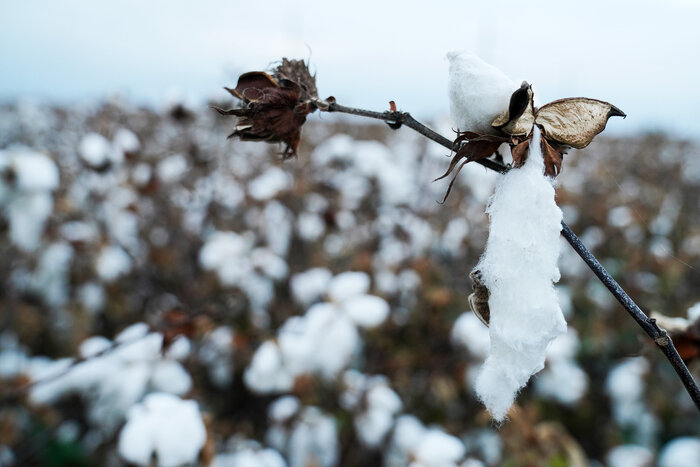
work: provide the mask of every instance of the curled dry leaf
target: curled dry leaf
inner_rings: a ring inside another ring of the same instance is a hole
[[[568,98],[551,102],[538,109],[535,118],[535,123],[541,127],[546,138],[553,140],[561,144],[580,149],[585,148],[592,141],[594,137],[605,129],[608,119],[613,116],[626,117],[626,114],[612,104],[600,100],[585,98]]]
[[[272,143],[285,143],[284,157],[293,157],[300,141],[302,127],[308,114],[316,110],[317,92],[315,82],[315,76],[311,75],[305,62],[301,60],[291,60],[283,58],[281,63],[275,71],[273,76],[261,71],[245,73],[239,77],[238,83],[234,89],[224,88],[232,95],[242,101],[243,107],[226,110],[214,107],[221,115],[240,117],[228,138],[238,137],[242,140],[253,141],[264,141]]]
[[[490,322],[489,293],[488,289],[482,279],[481,273],[479,270],[475,270],[470,273],[470,277],[473,282],[473,293],[469,295],[468,300],[471,310],[484,325],[488,327]]]

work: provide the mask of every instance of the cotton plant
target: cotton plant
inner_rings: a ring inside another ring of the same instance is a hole
[[[87,404],[87,416],[92,425],[108,436],[116,428],[130,408],[141,400],[146,393],[154,391],[183,396],[192,388],[192,379],[180,362],[191,353],[189,341],[182,337],[175,340],[167,350],[163,348],[163,337],[160,333],[150,332],[145,324],[139,323],[131,326],[123,331],[112,341],[100,336],[88,338],[81,344],[79,353],[81,360],[64,359],[33,366],[30,376],[34,384],[29,395],[34,404],[54,404],[67,395],[80,394]]]
[[[562,212],[555,202],[554,178],[561,170],[562,155],[568,147],[583,148],[604,128],[609,117],[624,114],[611,104],[586,98],[562,99],[535,109],[533,88],[525,81],[519,86],[497,69],[471,54],[454,52],[447,55],[450,62],[449,93],[452,118],[460,130],[456,143],[460,144],[445,176],[467,163],[487,158],[505,143],[510,145],[514,167],[500,178],[487,208],[490,221],[489,236],[485,251],[471,276],[475,284],[475,293],[469,298],[473,309],[489,327],[490,351],[475,383],[476,393],[496,421],[503,421],[519,390],[544,367],[548,346],[566,331],[566,323],[559,305],[554,285],[560,278],[558,263]]]
[[[487,210],[491,224],[486,250],[472,274],[477,293],[471,301],[475,311],[489,327],[490,351],[476,382],[476,393],[496,421],[503,421],[517,394],[533,375],[543,368],[549,343],[566,332],[566,325],[553,284],[559,280],[558,262],[562,212],[555,202],[554,177],[561,172],[563,156],[570,148],[583,149],[605,128],[609,117],[626,115],[612,104],[589,98],[559,99],[536,108],[533,88],[528,82],[516,83],[499,70],[471,54],[453,51],[447,57],[450,63],[448,94],[452,118],[458,129],[457,137],[451,146],[454,155],[445,174],[440,179],[459,172],[466,163],[476,161],[486,165],[504,167],[489,158],[504,147],[509,147],[512,158],[511,170],[500,178]],[[346,112],[382,119],[395,129],[405,124],[438,142],[433,131],[419,124],[407,113],[398,111],[392,100],[389,111],[382,114],[339,106],[333,98],[319,99],[315,78],[304,61],[283,59],[281,64],[269,74],[265,72],[249,72],[240,76],[235,88],[227,90],[242,103],[242,107],[228,110],[218,109],[219,114],[238,117],[230,137],[287,144],[283,157],[295,157],[306,116],[316,110]],[[379,171],[380,186],[382,175],[398,173],[394,162],[385,168],[380,167],[387,157],[357,155],[352,163],[367,168],[366,176]],[[324,159],[347,158],[343,153],[352,152],[346,138],[326,143],[329,147],[315,153],[314,159],[323,166]],[[388,236],[379,251],[388,265],[401,253],[400,244]],[[366,192],[366,185],[347,182],[347,191],[357,204]],[[368,155],[378,153],[367,148]],[[272,356],[272,346],[265,349]],[[454,184],[453,178],[445,198]]]
[[[359,329],[369,329],[379,326],[389,315],[389,304],[380,297],[368,294],[370,283],[370,277],[364,272],[344,272],[329,280],[325,292],[328,301],[312,304],[303,316],[292,316],[278,330],[276,340],[266,340],[256,351],[244,375],[245,382],[251,390],[263,394],[290,391],[297,377],[304,374],[314,373],[327,380],[331,380],[347,367],[360,348],[361,342]],[[324,280],[314,275],[309,280]]]

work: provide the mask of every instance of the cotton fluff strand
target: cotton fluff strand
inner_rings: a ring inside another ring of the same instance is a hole
[[[532,376],[544,367],[546,350],[550,342],[566,331],[566,323],[558,303],[553,283],[559,280],[558,260],[562,214],[554,199],[555,192],[552,179],[543,175],[544,165],[540,144],[541,136],[536,125],[527,160],[523,167],[511,170],[501,178],[487,209],[490,219],[490,230],[486,248],[477,266],[489,291],[490,325],[490,347],[489,354],[476,380],[476,392],[494,419],[500,422],[504,419],[518,392]]]

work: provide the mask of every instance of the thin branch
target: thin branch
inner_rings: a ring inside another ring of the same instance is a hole
[[[621,287],[574,233],[563,220],[561,234],[623,307],[649,336],[665,355],[680,378],[686,390],[697,407],[700,411],[700,389],[676,349],[671,338],[666,331],[660,328],[654,319],[649,318]],[[378,112],[348,107],[332,102],[326,110],[330,112],[339,112],[382,120],[388,123],[390,127],[397,129],[402,125],[406,125],[426,137],[445,147],[451,151],[455,149],[451,141],[414,119],[409,113],[397,111]],[[476,162],[490,169],[500,172],[505,172],[508,168],[500,162],[487,159],[483,159]]]

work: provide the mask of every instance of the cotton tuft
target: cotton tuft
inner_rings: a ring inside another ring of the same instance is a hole
[[[450,112],[452,119],[460,131],[471,131],[479,133],[494,133],[495,129],[491,125],[494,119],[508,107],[512,94],[520,87],[497,68],[485,62],[475,55],[464,52],[451,52],[446,55],[449,62],[449,75],[448,92],[450,103]]]
[[[557,265],[562,214],[554,199],[554,187],[551,179],[543,175],[544,165],[541,151],[539,130],[535,127],[529,156],[523,167],[509,171],[499,182],[487,209],[490,219],[490,230],[486,250],[477,266],[489,291],[490,323],[490,352],[476,381],[476,392],[495,420],[500,421],[504,419],[518,392],[532,376],[544,367],[547,348],[556,337],[566,332],[566,323],[558,302],[553,283],[559,280],[560,274]]]

